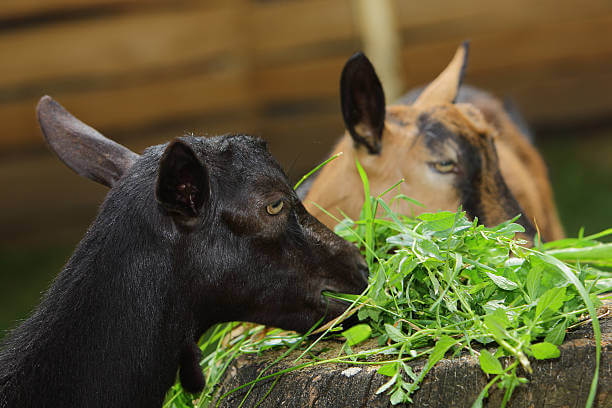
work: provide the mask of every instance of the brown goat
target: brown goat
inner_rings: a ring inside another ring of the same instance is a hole
[[[340,210],[352,218],[357,218],[363,203],[363,191],[355,163],[357,158],[368,174],[372,195],[380,194],[402,178],[405,182],[401,187],[402,193],[423,203],[423,208],[404,200],[395,200],[393,209],[401,213],[417,215],[426,211],[448,210],[453,212],[461,205],[470,217],[477,217],[481,223],[491,226],[523,213],[518,222],[525,227],[525,238],[532,238],[538,228],[544,241],[563,238],[563,231],[557,215],[546,167],[540,155],[514,122],[497,99],[485,92],[466,87],[457,101],[468,50],[466,42],[457,51],[449,66],[420,93],[413,92],[414,103],[385,106],[384,92],[372,64],[363,54],[357,53],[347,61],[341,76],[341,99],[343,116],[347,130],[334,149],[334,153],[343,152],[343,156],[325,166],[312,183],[304,201],[307,209],[327,225],[332,227],[336,222],[317,207],[315,203],[340,218]]]

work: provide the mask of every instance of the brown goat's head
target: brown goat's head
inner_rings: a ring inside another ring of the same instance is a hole
[[[400,187],[402,193],[421,202],[425,207],[416,206],[406,200],[395,200],[393,209],[401,213],[417,215],[426,211],[448,210],[453,212],[461,205],[470,217],[476,217],[487,226],[495,225],[524,212],[503,179],[495,143],[496,129],[488,124],[481,112],[472,104],[454,103],[460,85],[467,57],[467,43],[459,48],[450,64],[420,95],[412,105],[398,105],[386,107],[382,86],[370,61],[361,52],[352,56],[346,64],[341,76],[341,95],[342,111],[347,131],[336,147],[335,152],[343,151],[344,155],[326,166],[313,182],[305,200],[306,208],[330,227],[335,221],[316,207],[314,203],[337,215],[342,211],[352,218],[358,217],[363,201],[361,182],[355,167],[355,159],[359,160],[369,176],[372,195],[381,193],[401,179],[406,181]],[[535,230],[525,215],[518,220],[526,228],[526,237],[533,237]]]

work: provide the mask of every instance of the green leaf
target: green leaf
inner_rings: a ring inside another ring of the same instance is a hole
[[[489,282],[481,282],[470,286],[467,288],[467,292],[470,294],[474,294],[479,292],[486,288],[490,285],[493,285]]]
[[[570,248],[546,251],[546,253],[553,256],[558,259],[565,261],[587,263],[602,266],[612,266],[612,243],[608,243],[606,244],[602,244],[581,248]]]
[[[560,352],[557,346],[551,343],[545,342],[535,344],[531,345],[531,350],[533,353],[535,358],[539,360],[547,359],[556,358],[560,356]]]
[[[358,317],[360,320],[364,320],[368,318],[375,322],[379,320],[382,311],[379,309],[374,308],[366,306],[359,309],[358,313]]]
[[[417,218],[425,221],[424,227],[432,231],[444,231],[449,229],[453,227],[456,216],[457,214],[445,211],[435,213],[426,213],[422,214]]]
[[[539,289],[537,297],[547,290],[556,287],[568,286],[569,282],[566,276],[557,268],[546,259],[553,260],[558,262],[558,260],[552,257],[544,258],[538,254],[529,256],[529,264],[534,268],[540,269],[541,273],[539,276]]]
[[[453,271],[456,276],[459,272],[460,272],[463,265],[463,258],[461,254],[459,253],[452,253],[455,260],[455,265]]]
[[[478,266],[478,267],[483,269],[483,270],[491,272],[495,274],[497,271],[491,267],[480,262],[467,258],[464,257],[464,261],[467,263],[471,265]]]
[[[417,381],[418,376],[413,372],[412,367],[411,367],[407,365],[403,362],[401,362],[401,365],[404,371],[412,381]]]
[[[405,256],[400,262],[398,268],[399,273],[404,277],[405,277],[412,272],[419,263],[418,259],[417,258],[413,258],[407,259],[409,258]]]
[[[417,234],[411,230],[407,230],[406,232],[396,235],[388,237],[386,240],[387,243],[401,247],[411,247],[419,238]]]
[[[514,290],[518,288],[518,285],[514,282],[502,276],[497,275],[489,272],[486,272],[487,276],[495,283],[495,285],[505,290]]]
[[[375,393],[376,395],[380,394],[384,392],[388,389],[393,385],[394,385],[397,380],[398,376],[397,372],[392,378],[385,383],[379,387]]]
[[[560,288],[554,288],[550,289],[543,294],[537,301],[536,312],[536,317],[540,316],[547,310],[554,312],[560,309],[563,304],[565,300],[565,287]]]
[[[500,309],[496,309],[494,313],[490,315],[484,316],[484,324],[489,330],[491,334],[499,339],[502,339],[506,337],[505,329],[509,324],[508,320],[504,312]]]
[[[434,293],[437,295],[439,292],[440,284],[438,280],[435,276],[433,272],[429,271],[428,270],[428,275],[433,287]]]
[[[391,394],[390,401],[392,405],[396,405],[404,401],[405,394],[401,387],[399,387]]]
[[[524,227],[519,224],[513,223],[509,223],[498,229],[497,230],[498,233],[505,236],[512,237],[517,233],[523,232],[525,231]]]
[[[562,321],[555,325],[551,331],[546,335],[545,340],[546,342],[558,345],[562,344],[565,337],[566,331],[566,322]]]
[[[421,254],[425,256],[434,258],[442,261],[444,260],[437,245],[431,241],[426,239],[422,239],[417,241],[417,247],[421,253]]]
[[[391,340],[397,343],[399,343],[403,342],[407,340],[407,337],[397,328],[392,325],[388,324],[385,324],[384,327],[385,327],[385,331]]]
[[[495,357],[487,350],[483,349],[480,353],[479,360],[481,368],[485,373],[490,374],[502,374],[503,370],[502,366],[499,360]]]
[[[392,363],[386,364],[380,367],[377,371],[379,374],[391,377],[397,374],[398,368],[397,363],[393,362],[395,363]]]
[[[497,299],[489,301],[482,306],[485,311],[489,313],[492,313],[496,311],[494,310],[501,309],[506,311],[507,307],[504,303],[504,299]]]
[[[347,340],[349,345],[352,346],[360,343],[366,340],[371,336],[372,330],[370,326],[366,324],[358,324],[342,332],[342,334]]]
[[[458,343],[458,340],[451,337],[445,335],[441,337],[436,343],[433,350],[429,356],[428,365],[428,369],[431,369],[436,363],[442,359],[449,348]]]
[[[536,267],[532,266],[527,274],[525,285],[527,292],[529,296],[532,301],[536,299],[538,295],[540,286],[540,282],[542,271],[541,267]]]
[[[374,250],[374,230],[373,219],[375,214],[372,210],[369,181],[368,181],[368,176],[356,157],[355,162],[356,166],[361,179],[364,191],[364,202],[362,210],[362,214],[365,219],[366,223],[365,242],[368,248]],[[368,265],[372,265],[373,253],[369,249],[366,253],[366,261]]]

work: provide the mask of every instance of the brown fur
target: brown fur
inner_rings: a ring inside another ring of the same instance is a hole
[[[489,124],[497,130],[497,137],[495,141],[500,159],[501,170],[508,185],[518,201],[535,222],[544,237],[550,240],[560,239],[564,237],[564,232],[558,214],[551,185],[549,180],[547,167],[538,151],[527,139],[512,120],[504,109],[500,101],[493,97],[484,94],[473,99],[471,103],[480,110]]]
[[[378,195],[401,179],[406,181],[399,187],[402,193],[423,203],[423,208],[404,200],[394,200],[392,208],[399,213],[417,215],[424,212],[443,210],[455,211],[461,205],[466,206],[465,193],[456,187],[471,165],[461,153],[465,149],[476,153],[471,157],[482,164],[475,177],[473,198],[478,196],[479,218],[485,225],[495,225],[520,213],[528,231],[531,224],[536,225],[545,241],[563,238],[563,233],[557,214],[545,165],[539,154],[515,125],[495,98],[482,96],[468,103],[453,103],[461,78],[467,50],[464,45],[463,55],[460,49],[449,66],[423,93],[413,105],[396,105],[387,107],[383,131],[379,137],[380,151],[375,155],[347,131],[335,147],[334,153],[343,151],[343,155],[326,166],[315,179],[304,201],[309,212],[331,227],[337,222],[319,209],[315,203],[342,219],[341,211],[353,219],[358,218],[363,202],[363,187],[354,163],[357,158],[368,174],[372,196]],[[439,138],[433,147],[428,144],[423,125],[439,123],[453,137]],[[454,173],[442,174],[432,170],[432,163],[448,160],[457,163]],[[384,198],[388,203],[396,194],[391,192]]]

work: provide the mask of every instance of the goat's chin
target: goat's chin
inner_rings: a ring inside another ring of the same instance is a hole
[[[325,309],[325,322],[329,321],[339,316],[346,311],[346,310],[350,305],[350,303],[342,300],[331,298],[327,298],[323,297],[322,301],[323,301]]]
[[[291,330],[304,334],[311,330],[321,326],[343,314],[350,305],[350,303],[345,301],[326,297],[321,294],[317,302],[311,298],[308,305],[305,305],[301,308],[290,313],[286,310],[282,313],[269,313],[264,316],[251,316],[245,320],[287,330]]]
[[[299,315],[293,315],[289,318],[272,325],[288,330],[292,330],[304,334],[319,327],[337,317],[341,315],[346,310],[349,305],[348,303],[336,300],[326,298],[321,300],[320,307],[311,310],[307,312],[300,313]]]
[[[347,309],[351,303],[337,299],[329,298],[322,295],[321,300],[322,310],[319,316],[319,320],[322,317],[321,325],[325,324],[334,319],[342,315]]]
[[[296,331],[302,333],[307,333],[316,324],[318,325],[315,329],[324,325],[343,314],[351,304],[340,300],[327,298],[322,296],[321,303],[321,309],[310,318],[307,323],[304,324],[302,328],[295,328]],[[355,314],[344,319],[341,323],[344,328],[350,327],[358,323],[357,315]],[[316,336],[320,336],[319,332]]]

